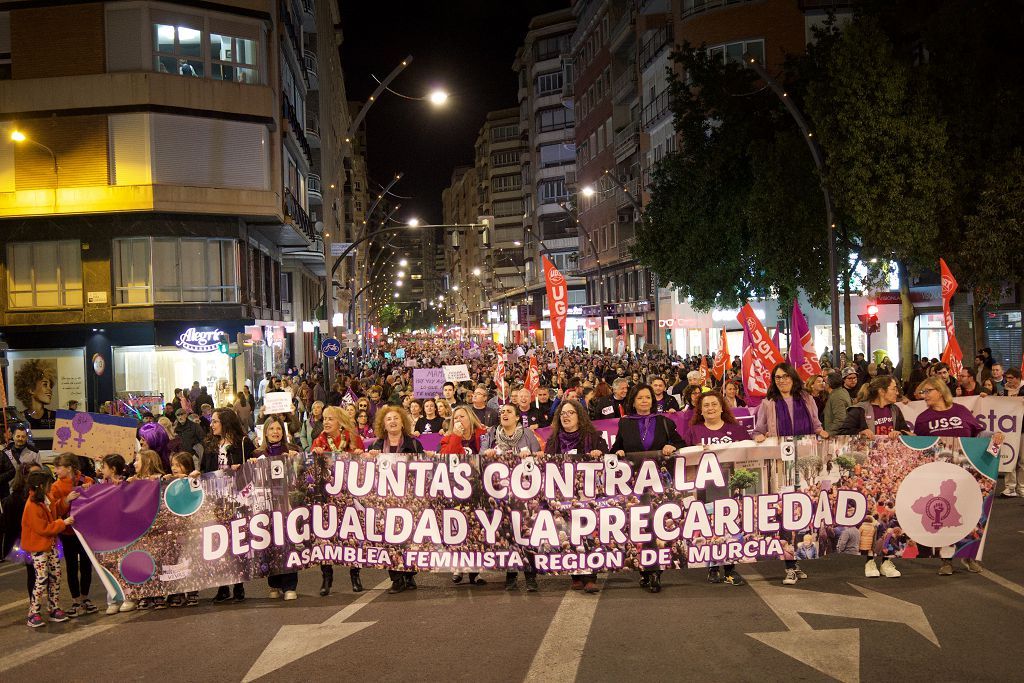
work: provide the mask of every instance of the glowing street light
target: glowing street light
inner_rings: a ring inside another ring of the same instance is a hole
[[[403,282],[402,280],[398,280],[395,282],[395,286],[400,288],[403,284]]]
[[[396,275],[400,279],[404,277],[405,276],[405,272],[401,270],[399,270]]]
[[[472,269],[472,274],[475,276],[479,277],[481,274],[481,269],[479,267]]]
[[[395,292],[393,296],[394,299],[398,299],[399,297],[399,293],[397,292]]]
[[[581,193],[584,197],[589,198],[595,194],[595,189],[591,186],[587,185],[581,189]]]
[[[407,225],[411,227],[418,227],[420,223],[418,218],[414,217],[407,221]]]
[[[443,106],[446,102],[448,98],[448,94],[443,90],[439,89],[435,89],[430,93],[429,98],[430,102],[435,106]]]
[[[408,261],[404,258],[400,260],[399,265],[403,267],[405,267],[408,265]]]
[[[17,130],[13,130],[10,135],[10,139],[15,142],[24,142],[27,138],[23,132]]]

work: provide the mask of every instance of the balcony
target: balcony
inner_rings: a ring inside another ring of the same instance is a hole
[[[307,32],[315,32],[316,28],[315,19],[315,15],[314,0],[301,0],[302,10],[302,23],[303,29]]]
[[[296,110],[287,95],[282,94],[282,117],[287,123],[289,129],[295,137],[298,146],[305,155],[308,162],[312,163],[312,156],[310,146],[304,132],[305,128],[304,124],[298,120]]]
[[[685,20],[705,12],[742,4],[753,1],[751,0],[683,0],[681,14],[681,18]],[[811,5],[826,4],[830,7],[835,3],[830,2],[826,3],[811,3],[801,2],[800,5],[813,4]]]
[[[633,120],[623,128],[615,133],[614,139],[615,159],[620,162],[635,152],[639,146],[639,121]]]
[[[295,24],[288,7],[288,3],[284,0],[280,0],[279,7],[280,20],[285,29],[285,32],[294,51],[296,59],[302,54],[300,29]]]
[[[669,23],[655,30],[649,39],[643,43],[639,53],[638,61],[641,70],[646,69],[661,53],[672,41],[673,35],[673,25]]]
[[[319,120],[318,116],[307,112],[305,130],[305,135],[311,148],[319,149],[321,145],[321,141]]]
[[[621,104],[627,102],[638,95],[637,80],[637,75],[634,64],[630,63],[623,72],[614,81],[612,87],[612,94],[613,102]]]
[[[635,15],[632,8],[628,7],[623,11],[622,15],[611,30],[609,37],[609,46],[612,51],[616,51],[622,43],[624,43],[628,36],[632,32],[635,25]]]
[[[316,53],[309,50],[305,50],[303,56],[303,61],[305,69],[308,86],[310,91],[315,91],[319,89],[318,74],[318,59]]]
[[[313,222],[301,204],[288,188],[284,189],[284,210],[286,222],[290,224],[312,244],[316,239],[316,235]]]
[[[644,130],[648,130],[667,116],[670,112],[670,104],[669,91],[666,90],[652,101],[645,105],[641,112],[641,124]]]
[[[322,204],[322,190],[321,179],[319,175],[310,173],[307,177],[307,194],[310,201],[310,205],[316,204],[318,205]]]
[[[639,183],[639,179],[635,178],[624,182],[625,192],[621,189],[616,189],[616,204],[618,208],[630,207],[635,208],[634,202],[639,205],[640,200],[639,191],[640,187]]]

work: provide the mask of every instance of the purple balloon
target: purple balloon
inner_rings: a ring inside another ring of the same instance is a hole
[[[140,584],[149,580],[154,574],[156,569],[154,560],[148,552],[140,550],[136,550],[128,553],[123,557],[120,566],[121,574],[126,581],[133,584]]]
[[[160,482],[155,480],[145,480],[128,483],[118,484],[97,484],[88,488],[79,499],[74,502],[72,512],[75,518],[75,527],[87,538],[92,549],[97,552],[105,552],[128,546],[143,536],[150,528],[157,514],[160,500]]]

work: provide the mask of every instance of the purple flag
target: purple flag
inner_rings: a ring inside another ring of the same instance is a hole
[[[799,305],[798,299],[794,299],[794,303],[791,321],[791,338],[792,342],[788,350],[788,361],[796,368],[800,368],[804,363],[804,357],[803,341],[804,337],[809,331],[805,317],[803,315]]]
[[[779,333],[779,328],[778,323],[774,328],[772,341],[776,349],[781,349]]]

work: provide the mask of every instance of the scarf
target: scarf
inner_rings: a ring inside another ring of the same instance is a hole
[[[642,445],[644,451],[651,450],[654,441],[656,421],[656,414],[653,413],[648,415],[631,415],[628,417],[636,422]]]
[[[285,454],[288,450],[284,441],[282,441],[275,444],[268,444],[264,450],[266,455],[273,456]]]
[[[578,451],[582,441],[581,434],[578,429],[576,432],[568,432],[560,431],[558,435],[559,453],[567,453],[571,451]]]
[[[792,397],[794,408],[794,415],[790,417],[788,406],[785,400],[781,398],[775,401],[777,417],[778,436],[790,436],[807,435],[812,433],[812,422],[802,395]]]
[[[516,428],[512,436],[507,436],[504,430],[501,426],[495,427],[495,446],[497,446],[499,451],[516,451],[523,437],[524,429],[520,423]]]

